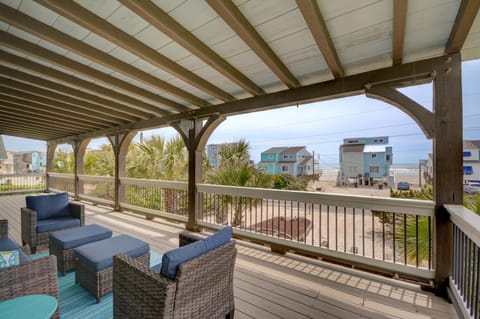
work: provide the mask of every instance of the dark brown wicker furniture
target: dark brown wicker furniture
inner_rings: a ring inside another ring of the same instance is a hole
[[[37,213],[35,210],[24,207],[21,210],[21,229],[22,243],[24,247],[27,243],[30,247],[32,255],[36,252],[37,246],[44,245],[48,245],[50,232],[37,232]],[[70,216],[81,221],[79,226],[83,226],[85,224],[84,209],[84,205],[70,202],[69,204],[70,212]],[[60,230],[59,228],[54,231]]]
[[[12,298],[30,294],[47,294],[59,299],[58,289],[57,270],[56,257],[52,255],[28,262],[22,263],[17,266],[13,266],[6,268],[0,269],[0,301],[6,300]],[[8,220],[0,220],[0,238],[8,238]],[[59,308],[57,310],[52,318],[59,318]]]
[[[152,270],[146,265],[138,262],[127,256],[120,254],[114,257],[113,285],[114,297],[114,318],[233,318],[234,312],[233,279],[234,266],[236,257],[235,241],[231,241],[180,265],[175,280],[171,280]],[[184,235],[181,244],[199,237]]]

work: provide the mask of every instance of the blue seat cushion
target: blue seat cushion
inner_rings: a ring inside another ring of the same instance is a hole
[[[65,217],[70,215],[68,193],[64,192],[63,193],[44,195],[35,195],[26,196],[26,207],[31,209],[37,211],[37,220],[41,220],[46,219],[57,217]]]
[[[1,239],[0,240],[0,251],[17,250],[19,251],[20,264],[32,261],[32,260],[29,256],[25,254],[21,248],[12,240],[9,238],[3,238]]]
[[[231,240],[232,232],[232,227],[228,226],[214,234],[201,240],[192,243],[166,252],[163,256],[161,265],[161,274],[164,276],[173,280],[176,278],[176,275],[179,265],[225,244]]]
[[[76,258],[78,258],[88,267],[97,272],[112,267],[113,261],[113,256],[117,254],[122,253],[134,258],[147,254],[150,250],[149,244],[145,242],[127,235],[121,235],[95,242],[74,248]]]
[[[80,220],[75,218],[69,217],[57,217],[59,218],[55,218],[40,220],[37,221],[37,231],[38,233],[49,232],[66,228],[75,227],[79,227],[80,225]]]
[[[112,231],[99,225],[93,224],[55,232],[50,234],[50,239],[55,246],[63,250],[74,248],[82,245],[105,239],[112,237]]]

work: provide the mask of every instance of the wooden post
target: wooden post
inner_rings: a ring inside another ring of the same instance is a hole
[[[88,145],[91,139],[86,139],[82,140],[76,140],[71,143],[74,153],[74,200],[80,200],[79,196],[83,191],[83,183],[79,181],[78,175],[84,175],[84,158],[86,151]]]
[[[435,270],[435,294],[446,297],[447,293],[448,278],[451,274],[452,268],[452,255],[453,251],[452,228],[448,214],[442,205],[449,204],[462,204],[463,198],[462,178],[463,157],[462,153],[463,145],[462,100],[461,71],[461,58],[459,53],[445,57],[444,63],[439,63],[436,67],[433,88],[433,111],[435,115],[435,133],[433,141],[433,183],[435,207],[433,258]]]
[[[48,173],[53,172],[54,164],[54,157],[57,144],[53,143],[48,143],[47,146],[47,150],[46,169],[46,191],[49,191],[51,186],[51,182],[50,177]]]

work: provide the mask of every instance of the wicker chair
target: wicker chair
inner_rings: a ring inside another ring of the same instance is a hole
[[[36,251],[37,246],[44,245],[48,245],[49,241],[49,235],[51,232],[74,227],[82,226],[85,224],[84,209],[84,205],[69,202],[68,207],[69,216],[65,219],[65,215],[59,219],[58,225],[49,231],[44,231],[38,232],[38,224],[39,220],[38,212],[34,209],[25,207],[21,208],[21,234],[23,247],[27,244],[30,246],[31,252],[33,255]],[[68,202],[68,194],[64,193],[59,194],[51,195],[39,195],[46,198],[50,197],[53,201],[57,200],[59,196],[66,196]],[[79,224],[72,226],[64,222],[67,218],[79,220]],[[56,216],[52,216],[52,220],[54,220]],[[66,200],[64,198],[59,200]]]
[[[231,241],[180,265],[175,280],[170,279],[151,269],[146,265],[136,261],[129,257],[121,254],[115,256],[113,270],[114,318],[233,318],[234,312],[233,279],[234,265],[236,257],[235,241]],[[186,241],[180,239],[181,243]]]
[[[0,301],[31,294],[47,294],[52,296],[59,300],[56,257],[53,255],[35,260],[24,262],[19,265],[0,269]],[[0,220],[0,239],[8,238],[8,220]],[[59,308],[52,318],[59,318]]]

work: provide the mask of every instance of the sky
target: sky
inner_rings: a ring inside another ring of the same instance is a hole
[[[209,139],[207,144],[232,142],[244,139],[249,142],[251,158],[257,163],[260,159],[260,153],[271,147],[284,146],[306,146],[307,150],[314,154],[321,167],[337,167],[339,163],[339,147],[345,138],[360,137],[388,136],[393,149],[393,165],[410,164],[418,164],[419,159],[426,159],[432,151],[432,141],[427,139],[416,123],[408,116],[394,106],[375,99],[370,99],[363,95],[307,104],[266,111],[228,117],[214,132]],[[478,60],[463,62],[462,75],[464,131],[464,139],[480,140],[480,58]],[[3,135],[6,150],[15,151],[46,151],[46,142],[14,137]],[[431,111],[432,108],[432,84],[427,84],[399,90]],[[170,128],[163,128],[144,132],[144,138],[154,134],[169,138],[178,133]],[[92,140],[89,147],[94,148],[107,142],[106,138]]]

